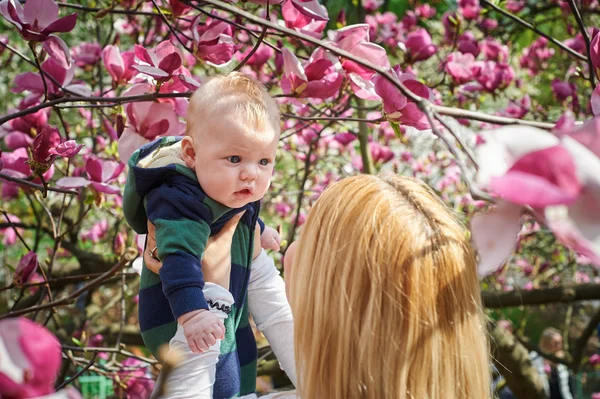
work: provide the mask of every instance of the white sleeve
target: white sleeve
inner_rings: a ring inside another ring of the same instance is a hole
[[[191,351],[187,342],[182,326],[178,324],[176,333],[169,343],[169,351],[177,351],[181,357],[181,364],[170,373],[166,384],[167,394],[162,396],[161,399],[213,399],[213,387],[215,382],[216,366],[220,352],[220,339],[205,352],[198,354]],[[227,289],[215,284],[206,282],[203,292],[207,300],[211,300],[218,305],[233,306],[233,298]],[[210,311],[223,320],[227,318],[227,314],[217,308],[210,308]],[[151,399],[158,399],[157,392],[153,392]],[[159,379],[164,378],[160,374]]]
[[[282,367],[294,385],[296,385],[296,376],[294,350],[294,326],[292,314],[285,292],[285,284],[272,260],[262,249],[260,255],[252,262],[248,292],[249,310],[259,330],[263,332]]]

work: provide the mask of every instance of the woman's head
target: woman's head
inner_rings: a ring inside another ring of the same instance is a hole
[[[321,397],[334,398],[484,398],[489,396],[488,353],[474,256],[466,231],[446,207],[428,187],[416,180],[402,177],[361,175],[344,179],[328,188],[315,204],[303,228],[290,276],[290,300],[295,320],[296,354],[300,395],[308,399]]]
[[[562,350],[563,348],[563,340],[560,331],[552,327],[547,327],[542,333],[539,344],[540,349],[545,353],[554,354]]]

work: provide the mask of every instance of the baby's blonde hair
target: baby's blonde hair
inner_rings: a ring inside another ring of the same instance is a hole
[[[219,75],[207,78],[191,97],[187,112],[186,134],[190,135],[210,126],[210,121],[219,118],[238,118],[256,131],[262,131],[269,127],[279,135],[280,129],[280,113],[276,102],[269,94],[263,85],[250,77],[238,72],[232,72],[226,75]]]
[[[328,188],[316,202],[303,228],[290,276],[290,299],[295,321],[295,347],[299,396],[303,398],[345,399],[349,398],[484,399],[490,397],[489,354],[474,253],[465,229],[429,187],[418,181],[407,177],[361,175],[344,179]]]

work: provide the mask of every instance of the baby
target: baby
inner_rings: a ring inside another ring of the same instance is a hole
[[[140,289],[140,325],[145,343],[153,353],[161,343],[169,342],[175,331],[163,328],[169,320],[169,311],[181,327],[191,351],[201,353],[217,340],[222,338],[221,355],[238,350],[245,335],[236,330],[247,327],[247,306],[245,302],[252,259],[254,230],[257,226],[261,199],[269,188],[280,134],[280,117],[277,105],[262,85],[239,72],[207,79],[191,98],[187,113],[186,137],[164,137],[146,145],[134,153],[129,162],[129,172],[123,200],[124,216],[135,231],[142,234],[147,232],[147,220],[155,225],[157,247],[154,254],[163,262],[157,276],[143,271]],[[232,264],[230,288],[234,303],[225,322],[207,309],[221,305],[206,300],[203,291],[205,287],[201,266],[201,261],[209,236],[218,232],[225,222],[238,212],[244,212],[236,230],[232,246]],[[273,228],[265,227],[261,235],[261,246],[279,250],[280,236]],[[164,296],[169,304],[165,310]],[[251,340],[256,352],[253,336]]]

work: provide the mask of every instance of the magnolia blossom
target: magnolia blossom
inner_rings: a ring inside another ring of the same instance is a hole
[[[331,97],[337,93],[343,81],[343,76],[338,70],[339,66],[339,62],[336,57],[325,51],[318,49],[312,54],[310,59],[303,66],[290,50],[284,47],[282,51],[284,63],[283,67],[284,71],[284,76],[280,82],[285,92],[290,93],[291,91],[298,93],[300,97],[327,98]]]
[[[107,70],[115,83],[126,83],[138,72],[133,67],[135,57],[135,53],[132,51],[128,51],[121,53],[118,47],[113,45],[107,45],[102,51],[102,59]]]
[[[312,18],[302,13],[296,8],[291,0],[287,0],[282,5],[282,16],[285,23],[288,28],[307,34],[316,38],[320,38],[327,24],[327,20],[320,20]]]
[[[266,64],[268,60],[272,58],[274,54],[274,50],[270,47],[262,43],[261,43],[258,48],[256,52],[247,60],[246,65],[261,68]],[[238,60],[241,61],[246,58],[249,53],[253,50],[253,46],[249,46],[247,50],[242,53],[239,53]]]
[[[28,282],[30,278],[37,269],[39,264],[37,255],[35,252],[31,251],[21,258],[17,266],[13,275],[13,283],[15,286],[22,287],[22,285]]]
[[[437,12],[435,8],[430,5],[426,3],[422,4],[415,7],[415,14],[421,18],[424,19],[428,19],[433,17],[436,13]]]
[[[65,177],[58,180],[57,185],[62,187],[71,188],[77,188],[91,185],[96,191],[109,194],[119,194],[121,190],[119,186],[114,186],[109,184],[119,176],[125,168],[125,164],[120,162],[101,159],[91,154],[86,161],[85,168],[88,178],[80,177]]]
[[[330,33],[330,39],[341,49],[349,52],[356,56],[364,59],[384,69],[388,69],[390,66],[387,54],[384,48],[374,43],[370,43],[369,25],[365,24],[358,24],[348,26]],[[375,92],[372,80],[374,73],[371,69],[362,66],[350,60],[342,60],[342,68],[346,71],[353,90],[356,95],[361,98],[371,100],[377,100],[378,96]]]
[[[594,29],[592,38],[590,46],[590,52],[589,56],[591,61],[593,65],[596,70],[596,75],[600,76],[598,69],[600,68],[600,30]]]
[[[24,6],[17,0],[2,0],[0,3],[0,13],[7,21],[15,26],[20,34],[25,40],[30,41],[38,42],[46,40],[51,33],[58,32],[70,32],[74,27],[78,16],[74,13],[61,18],[58,17],[59,8],[56,2],[52,0],[30,0],[26,1]]]
[[[485,275],[495,271],[514,252],[520,227],[520,218],[525,205],[531,207],[537,220],[549,226],[559,241],[590,258],[594,262],[600,265],[600,177],[597,172],[600,168],[600,157],[582,144],[581,138],[574,135],[575,131],[558,137],[540,129],[520,126],[510,126],[483,133],[484,144],[477,149],[477,156],[480,167],[477,178],[478,185],[489,189],[501,198],[496,207],[488,213],[477,215],[472,219],[471,227],[474,241],[480,255],[479,274]]]
[[[480,53],[480,49],[479,42],[471,31],[467,31],[461,35],[458,39],[457,46],[458,50],[462,53],[472,53],[475,57]]]
[[[553,79],[551,87],[553,92],[558,101],[563,101],[572,96],[575,100],[576,96],[576,87],[574,84],[557,79]]]
[[[172,103],[167,101],[161,102],[148,101],[146,102],[136,102],[128,103],[125,107],[125,111],[127,115],[127,124],[123,133],[119,139],[118,149],[121,160],[126,161],[136,149],[160,136],[178,136],[183,134],[185,129],[185,124],[180,121]],[[139,83],[134,85],[123,93],[124,96],[140,95],[153,92],[155,90],[152,85],[145,83]]]
[[[307,17],[317,21],[328,21],[329,19],[327,9],[316,0],[286,0],[289,2],[302,14]]]
[[[502,63],[498,63],[493,61],[476,61],[477,72],[475,78],[484,90],[489,92],[493,92],[498,89],[507,87],[511,83],[514,78],[514,71],[510,65]]]
[[[62,361],[61,345],[54,335],[44,327],[24,317],[0,319],[0,348],[2,348],[2,360],[0,364],[0,391],[6,398],[32,398],[47,395],[54,392],[54,385],[60,369]]]
[[[415,103],[410,100],[394,85],[383,76],[377,75],[374,79],[375,92],[380,96],[383,103],[383,110],[387,119],[393,121],[422,130],[430,128],[428,121],[424,113],[418,107]],[[399,72],[399,67],[390,71],[398,81],[402,83],[411,91],[418,96],[430,100],[432,99],[431,91],[428,87],[418,81],[414,75],[406,73]]]
[[[548,39],[541,37],[532,43],[532,45],[528,48],[523,49],[523,54],[520,60],[521,67],[529,69],[531,74],[535,74],[547,67],[547,60],[554,55],[555,49],[548,47]]]
[[[63,141],[57,128],[50,126],[46,126],[42,130],[35,138],[32,145],[32,160],[30,160],[33,170],[38,174],[45,173],[58,156],[69,158],[79,153],[83,145],[77,145],[74,140]]]
[[[487,37],[481,44],[481,50],[483,54],[487,60],[502,62],[506,62],[508,58],[508,47],[491,38]]]
[[[74,74],[75,64],[68,68],[65,68],[53,58],[49,58],[42,64],[42,68],[47,74],[51,76],[63,87],[67,90],[82,96],[89,96],[91,92],[88,86],[84,84],[71,84]],[[14,86],[10,89],[14,93],[20,93],[24,91],[30,91],[38,98],[44,95],[44,84],[42,78],[39,73],[30,72],[26,72],[17,75],[13,80]],[[46,78],[46,83],[48,91],[47,93],[49,97],[60,97],[64,95],[63,90],[50,80]]]
[[[432,44],[432,40],[430,35],[425,28],[420,28],[408,34],[404,42],[409,58],[413,61],[422,61],[431,57],[438,49]]]
[[[158,82],[164,82],[170,80],[174,72],[182,65],[182,59],[180,50],[173,45],[170,41],[163,41],[157,45],[154,49],[148,50],[141,46],[136,44],[134,47],[137,64],[132,65],[132,68],[153,78]]]
[[[82,43],[72,49],[72,57],[78,67],[84,67],[88,65],[94,65],[100,60],[102,51],[102,47],[97,43]]]
[[[119,384],[115,378],[114,387],[115,393],[120,397],[126,397],[130,399],[146,399],[151,395],[155,382],[147,367],[139,360],[132,358],[127,358],[122,363],[124,369],[118,372],[119,380],[118,378]],[[125,388],[121,385],[124,384]]]
[[[459,9],[464,17],[469,20],[476,19],[479,15],[481,11],[481,8],[479,4],[479,0],[459,0],[458,3]]]
[[[47,123],[49,110],[48,108],[37,111],[37,112],[13,119],[5,124],[4,126],[6,133],[4,137],[4,141],[9,150],[14,150],[23,147],[29,147],[33,142],[32,134],[37,135]],[[20,105],[18,109],[26,108],[27,106]]]
[[[24,179],[32,176],[33,172],[28,163],[29,161],[29,157],[26,148],[21,147],[12,152],[3,152],[1,155],[4,165],[3,173],[13,177]],[[4,199],[8,199],[16,197],[20,189],[27,191],[31,189],[11,182],[6,181],[2,183],[2,190],[1,194]],[[47,171],[43,175],[44,181],[49,181],[52,177],[54,173],[54,167],[50,166]],[[42,182],[37,176],[33,181],[38,184]]]
[[[237,48],[233,40],[233,31],[231,25],[226,22],[209,18],[208,17],[204,25],[200,25],[200,15],[195,20],[192,27],[193,36],[194,40],[193,45],[196,56],[212,65],[219,66],[225,65],[231,61]]]
[[[475,73],[479,70],[476,67],[474,54],[468,53],[464,54],[457,52],[455,52],[448,55],[445,69],[450,75],[456,84],[464,84],[474,79]]]
[[[507,0],[505,5],[506,9],[512,13],[517,13],[521,11],[525,6],[527,1],[523,0]]]

